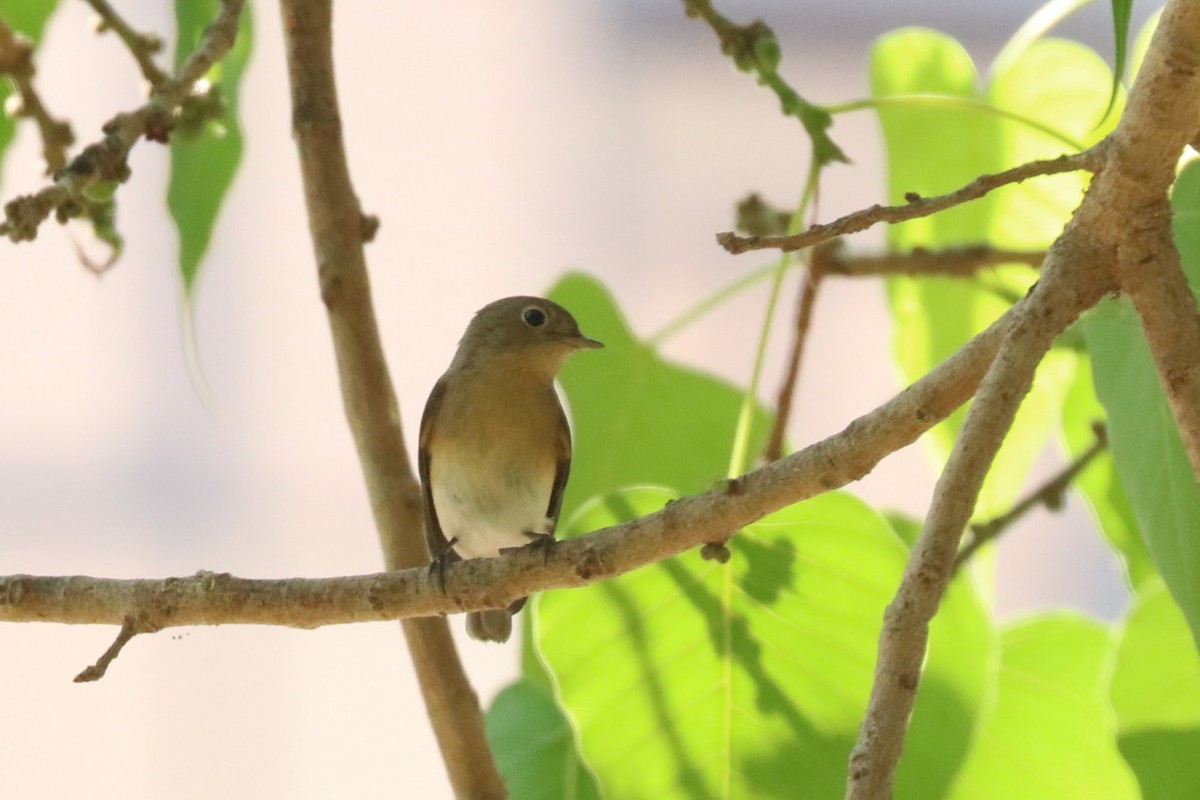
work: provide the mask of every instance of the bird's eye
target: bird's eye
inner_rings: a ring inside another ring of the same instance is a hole
[[[522,316],[525,323],[531,327],[535,328],[540,327],[546,323],[546,314],[540,309],[535,307],[531,307],[524,310]]]

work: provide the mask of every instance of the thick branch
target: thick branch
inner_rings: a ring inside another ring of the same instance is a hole
[[[1093,148],[1107,160],[1097,172],[1076,214],[1048,253],[1041,280],[1033,289],[1003,349],[984,382],[936,490],[929,517],[914,549],[897,595],[885,615],[874,684],[866,718],[851,760],[847,797],[857,800],[890,798],[894,774],[920,678],[929,623],[949,579],[958,542],[969,517],[985,473],[1022,397],[1028,391],[1034,368],[1053,338],[1083,309],[1095,302],[1109,282],[1100,270],[1125,274],[1130,243],[1140,241],[1130,223],[1150,213],[1150,228],[1158,227],[1166,191],[1185,141],[1196,131],[1200,84],[1200,6],[1190,0],[1170,0],[1132,93],[1125,115],[1104,148]]]
[[[830,223],[815,225],[796,235],[784,236],[740,236],[731,232],[717,233],[717,240],[729,253],[738,254],[752,250],[773,249],[792,251],[810,247],[833,238],[861,231],[881,222],[896,223],[927,216],[981,197],[1001,186],[1020,182],[1030,177],[1082,170],[1095,171],[1101,159],[1097,148],[1048,160],[1030,162],[1000,173],[982,176],[954,192],[930,198],[913,197],[905,206],[874,206],[852,213]]]
[[[220,12],[206,30],[197,48],[181,67],[175,77],[164,81],[152,93],[147,103],[134,111],[116,115],[103,127],[104,139],[90,145],[74,158],[56,175],[54,183],[34,194],[19,197],[4,205],[6,218],[0,225],[0,233],[17,242],[35,239],[41,223],[53,213],[62,221],[83,215],[88,205],[83,194],[87,189],[105,182],[122,183],[129,178],[128,155],[133,146],[143,137],[164,142],[174,125],[180,108],[189,97],[196,81],[230,50],[236,38],[238,22],[245,0],[223,0]]]
[[[346,417],[356,445],[388,569],[414,568],[429,562],[422,532],[421,494],[406,453],[395,393],[383,361],[362,244],[372,226],[363,214],[350,180],[341,127],[332,60],[331,0],[281,0],[293,112],[293,132],[298,151],[322,300],[325,304],[336,356]],[[502,798],[507,794],[487,744],[479,702],[469,684],[444,618],[406,619],[403,628],[429,714],[455,793],[464,798]]]
[[[1200,314],[1181,267],[1179,254],[1173,242],[1168,194],[1175,177],[1175,167],[1184,145],[1194,137],[1200,115],[1200,3],[1177,2],[1168,4],[1131,92],[1123,123],[1114,131],[1106,174],[1128,197],[1117,231],[1122,235],[1116,265],[1116,279],[1136,308],[1167,397],[1195,474],[1200,478]]]
[[[892,782],[920,679],[930,623],[952,574],[956,550],[973,509],[984,478],[1033,379],[1035,369],[1050,345],[1082,311],[1094,304],[1104,295],[1105,280],[1095,267],[1105,259],[1101,251],[1063,238],[1050,250],[1042,278],[1018,310],[1009,335],[982,384],[935,490],[925,526],[913,549],[895,598],[885,612],[872,694],[858,743],[851,755],[847,800],[875,800],[892,797]]]
[[[882,406],[856,420],[839,433],[752,472],[725,487],[674,502],[655,514],[556,544],[549,554],[522,550],[494,559],[478,559],[446,565],[444,593],[435,584],[425,566],[376,575],[322,579],[251,580],[211,573],[161,580],[117,580],[80,577],[0,577],[0,621],[28,621],[120,624],[130,616],[164,627],[209,624],[277,624],[303,628],[501,607],[514,600],[544,589],[579,586],[618,575],[719,539],[780,508],[860,479],[887,455],[907,445],[958,408],[974,393],[1014,316],[1012,310],[921,379]]]

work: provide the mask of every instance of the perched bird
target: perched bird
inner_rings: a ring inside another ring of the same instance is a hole
[[[424,500],[426,538],[436,566],[446,559],[494,557],[507,550],[536,542],[552,542],[571,462],[571,434],[552,382],[564,362],[576,350],[604,346],[584,336],[569,311],[551,301],[537,297],[517,296],[498,300],[479,310],[469,324],[450,365],[434,387],[426,403],[420,428],[418,464]],[[467,614],[467,632],[475,640],[505,642],[511,634],[512,618],[525,604],[525,597],[505,608]]]

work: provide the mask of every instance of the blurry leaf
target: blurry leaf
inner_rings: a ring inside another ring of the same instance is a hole
[[[594,279],[577,273],[565,276],[548,295],[571,311],[586,334],[605,343],[605,349],[579,354],[570,359],[559,374],[571,414],[575,456],[565,496],[562,519],[567,519],[582,501],[622,486],[640,483],[667,484],[686,494],[701,492],[725,476],[743,392],[728,383],[704,373],[663,360],[651,346],[636,338],[605,288]],[[761,409],[754,415],[749,452],[759,452],[770,428],[770,416]]]
[[[571,727],[547,689],[526,681],[519,681],[505,688],[496,698],[487,713],[485,722],[487,737],[511,800],[597,800],[600,796],[595,780],[578,756]]]
[[[1127,300],[1106,300],[1084,317],[1082,326],[1093,366],[1096,393],[1108,413],[1110,442],[1118,473],[1131,502],[1146,545],[1163,578],[1188,619],[1194,635],[1200,640],[1200,538],[1196,534],[1200,511],[1200,491],[1143,334],[1139,318]],[[1175,239],[1194,293],[1200,284],[1200,163],[1192,162],[1178,175],[1172,199]]]
[[[36,45],[40,45],[45,25],[57,7],[57,0],[0,0],[0,19],[4,20],[14,32],[30,39]],[[0,113],[0,161],[2,161],[15,135],[17,120],[4,113]],[[0,108],[5,108],[4,104],[13,92],[11,84],[7,79],[0,79]],[[44,101],[51,109],[55,109],[54,98],[45,97]]]
[[[1112,11],[1114,38],[1114,65],[1112,85],[1109,104],[1110,112],[1115,105],[1121,88],[1121,81],[1125,73],[1127,54],[1127,48],[1133,0],[1110,0]]]
[[[1136,38],[1131,53],[1128,71],[1130,82],[1135,78],[1144,59],[1154,32],[1157,27],[1161,14],[1161,8],[1149,17]]]
[[[220,207],[236,173],[243,147],[238,115],[238,99],[241,79],[252,48],[252,8],[248,5],[242,12],[236,43],[225,58],[211,69],[207,77],[210,84],[218,87],[219,95],[204,100],[209,105],[218,100],[225,110],[221,121],[207,120],[202,124],[182,122],[171,138],[171,174],[167,197],[168,207],[178,229],[180,244],[180,269],[186,298],[192,296],[200,265],[209,245]],[[221,6],[220,0],[175,0],[178,35],[175,59],[176,68],[193,52],[208,25],[212,22]]]
[[[1127,618],[1117,651],[1112,684],[1112,705],[1117,717],[1120,749],[1140,781],[1145,800],[1187,800],[1200,796],[1200,722],[1200,661],[1192,635],[1180,609],[1160,582],[1154,582],[1139,593]]]
[[[986,97],[981,94],[974,66],[961,45],[948,37],[923,29],[907,29],[884,36],[872,51],[872,89],[874,96],[931,93],[987,102],[1026,115],[1084,141],[1099,137],[1093,129],[1103,112],[1109,84],[1108,71],[1094,54],[1078,45],[1054,41],[1035,41],[996,71]],[[888,151],[888,200],[900,204],[910,192],[926,197],[958,189],[983,173],[994,172],[1028,160],[1061,154],[1062,142],[1044,133],[978,109],[918,104],[881,106],[879,115]],[[986,271],[973,280],[930,277],[888,279],[895,357],[908,380],[917,380],[1002,314],[1037,279],[1035,270],[1016,266]],[[1035,179],[938,214],[889,228],[888,245],[899,251],[987,242],[1011,248],[1045,248],[1059,232],[1082,195],[1083,179],[1074,174]],[[1019,494],[1026,476],[1054,426],[1056,414],[1071,378],[1076,356],[1056,349],[1047,355],[985,482],[975,511],[980,518],[1004,513]],[[965,417],[965,407],[931,431],[930,439],[942,461],[949,452]]]
[[[1157,572],[1143,541],[1130,502],[1119,479],[1111,449],[1106,449],[1095,457],[1073,482],[1073,486],[1080,491],[1097,520],[1099,529],[1120,557],[1130,583],[1135,589],[1156,576]],[[1074,459],[1092,446],[1095,440],[1092,424],[1106,421],[1106,412],[1095,395],[1090,361],[1080,358],[1075,379],[1069,390],[1063,406],[1062,425],[1068,458]]]
[[[731,540],[732,560],[724,566],[688,553],[599,584],[576,590],[546,592],[536,600],[538,646],[553,674],[559,698],[579,731],[581,748],[607,797],[825,798],[842,796],[848,754],[856,737],[870,688],[882,613],[899,580],[908,551],[877,514],[848,494],[833,492],[790,507],[746,528]],[[898,798],[934,798],[948,786],[968,747],[983,694],[990,647],[990,624],[969,582],[959,582],[947,596],[931,634],[930,655],[897,781]],[[566,535],[574,535],[655,511],[676,495],[667,489],[643,487],[612,494],[587,504],[567,525]]]
[[[985,723],[950,795],[954,800],[1076,798],[1101,798],[1117,800],[1138,798],[1137,783],[1116,747],[1114,715],[1107,702],[1106,658],[1109,647],[1109,632],[1103,625],[1073,613],[1039,617],[1006,626],[1001,635],[1001,664],[998,695],[994,709]]]

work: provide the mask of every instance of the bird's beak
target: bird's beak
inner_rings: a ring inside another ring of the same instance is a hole
[[[605,347],[602,342],[589,338],[581,334],[576,341],[579,348],[584,349],[599,349]]]

